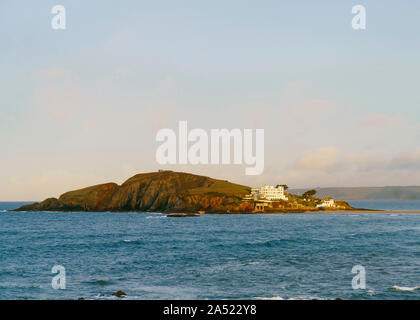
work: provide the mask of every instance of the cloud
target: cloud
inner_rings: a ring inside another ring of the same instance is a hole
[[[299,101],[295,102],[290,105],[286,113],[287,116],[291,116],[308,118],[314,120],[319,120],[325,116],[328,112],[337,107],[336,103],[332,101],[324,99],[306,99]]]
[[[295,166],[296,169],[309,170],[328,170],[337,166],[341,153],[342,153],[340,149],[334,146],[326,146],[328,147],[323,147],[311,152],[306,153],[297,160]]]
[[[379,128],[386,128],[404,125],[406,122],[406,118],[400,114],[394,115],[390,115],[379,113],[372,113],[368,115],[363,119],[359,122],[363,126],[369,126]]]
[[[373,171],[379,168],[385,168],[389,167],[389,160],[383,155],[366,152],[360,153],[355,153],[344,151],[335,146],[320,147],[316,150],[304,154],[297,159],[294,165],[294,169],[299,170],[316,170],[328,172],[344,170],[369,171]]]
[[[313,122],[320,120],[328,116],[328,113],[335,109],[339,109],[339,104],[331,99],[323,97],[319,88],[314,87],[308,83],[303,81],[297,81],[293,82],[288,82],[284,85],[283,90],[282,99],[285,103],[287,107],[284,115],[286,119],[295,119],[298,124],[303,120],[309,120]]]
[[[31,104],[34,109],[34,113],[46,118],[54,123],[66,122],[77,116],[82,114],[83,107],[88,106],[88,98],[86,93],[81,84],[81,79],[75,73],[70,70],[58,67],[51,67],[53,68],[39,70],[33,73],[32,78],[36,85],[36,89],[32,97]]]
[[[392,159],[391,160],[388,167],[392,170],[407,170],[420,169],[420,150],[416,150],[418,151],[411,152],[407,152],[401,153],[396,156]]]
[[[382,153],[365,152],[361,153],[345,151],[335,146],[326,146],[303,154],[294,161],[290,168],[283,176],[290,185],[309,186],[342,186],[381,185],[417,185],[420,180],[420,150],[405,152],[389,155]]]
[[[169,127],[170,119],[174,118],[172,113],[170,109],[162,108],[163,107],[158,108],[154,107],[150,107],[145,110],[143,114],[142,119],[144,124],[152,129],[152,130],[157,132],[160,129]]]

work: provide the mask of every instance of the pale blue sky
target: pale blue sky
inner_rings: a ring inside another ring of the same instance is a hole
[[[266,136],[265,172],[257,177],[244,176],[244,166],[174,166],[169,168],[214,176],[245,184],[280,183],[296,186],[420,185],[420,149],[419,145],[420,97],[418,93],[418,77],[420,73],[420,2],[416,1],[139,1],[31,1],[1,0],[0,5],[0,138],[2,153],[0,159],[0,200],[40,200],[48,196],[56,196],[67,190],[109,181],[120,183],[134,173],[161,168],[154,159],[156,130],[163,127],[177,128],[178,120],[188,120],[189,128],[264,128]],[[365,4],[367,11],[367,30],[356,31],[351,28],[352,5]],[[65,5],[67,12],[67,30],[51,29],[51,8],[57,4]]]

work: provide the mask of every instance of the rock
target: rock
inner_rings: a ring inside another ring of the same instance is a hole
[[[126,293],[120,290],[116,292],[111,295],[115,296],[119,298],[123,298],[122,297],[126,296]]]
[[[180,213],[178,214],[168,214],[167,217],[195,217],[199,216],[198,214],[190,213]]]
[[[58,198],[50,198],[42,202],[24,206],[14,211],[144,211],[178,213],[195,213],[199,211],[204,211],[210,213],[223,213],[230,212],[235,213],[248,211],[254,209],[245,207],[242,198],[251,191],[249,187],[207,177],[181,172],[161,171],[149,173],[138,174],[129,179],[120,186],[114,183],[107,183],[65,193]]]

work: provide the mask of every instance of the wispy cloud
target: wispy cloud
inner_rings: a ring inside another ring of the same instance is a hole
[[[394,154],[386,154],[370,152],[358,153],[345,151],[335,146],[326,146],[303,154],[297,158],[290,169],[285,176],[296,184],[302,185],[343,186],[376,185],[390,185],[389,181],[396,185],[418,184],[420,177],[420,150],[409,152],[401,152]]]
[[[372,113],[363,117],[360,123],[363,126],[370,126],[378,128],[386,128],[400,126],[405,125],[407,122],[406,118],[401,114],[390,115],[382,113]]]

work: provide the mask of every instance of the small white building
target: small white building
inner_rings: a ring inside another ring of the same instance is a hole
[[[327,198],[323,200],[322,203],[317,205],[318,208],[332,207],[336,207],[335,202],[333,198]]]
[[[265,185],[266,186],[254,188],[251,189],[251,194],[246,197],[246,199],[251,199],[258,200],[263,199],[272,201],[279,200],[288,200],[284,192],[284,188],[283,186],[279,186],[277,187]]]

